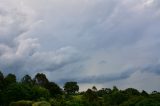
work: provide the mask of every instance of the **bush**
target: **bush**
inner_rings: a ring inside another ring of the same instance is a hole
[[[152,99],[145,99],[141,101],[136,104],[135,106],[160,106],[160,102],[156,101]]]
[[[119,106],[134,106],[139,102],[145,99],[143,96],[134,96],[130,98],[126,101],[124,102]]]
[[[27,85],[19,83],[15,83],[11,84],[5,89],[3,93],[4,93],[3,99],[4,98],[6,104],[11,103],[13,101],[29,100],[31,100],[32,96],[32,93],[30,87]]]
[[[32,103],[32,101],[27,101],[21,100],[23,101],[13,102],[8,106],[32,106],[33,101]]]
[[[47,89],[40,86],[34,86],[32,89],[32,99],[34,100],[38,100],[44,98],[44,99],[48,99],[49,97],[49,91]]]
[[[55,99],[50,99],[50,102],[52,106],[61,106],[61,102]]]
[[[49,103],[45,101],[40,101],[42,102],[36,102],[31,106],[51,106],[50,103]]]

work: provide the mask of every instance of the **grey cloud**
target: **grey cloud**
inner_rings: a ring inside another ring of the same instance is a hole
[[[40,40],[45,40],[43,43],[47,49],[49,45],[53,44],[54,48],[63,46],[67,44],[68,45],[76,46],[77,47],[88,52],[92,50],[104,49],[113,48],[122,48],[126,46],[131,46],[138,42],[146,36],[145,34],[146,30],[150,29],[150,28],[155,26],[154,21],[158,24],[158,20],[159,15],[156,14],[158,10],[155,10],[151,7],[147,7],[143,8],[143,3],[144,1],[138,1],[138,0],[131,2],[126,0],[120,1],[114,1],[116,0],[108,1],[97,1],[87,2],[85,0],[77,2],[64,2],[66,7],[59,2],[54,2],[59,7],[50,6],[51,9],[44,11],[44,15],[43,13],[41,14],[46,16],[42,18],[44,22],[42,25],[44,25],[41,30],[44,35],[41,35]],[[43,36],[47,34],[51,35],[49,37]],[[158,29],[153,31],[159,33]],[[54,14],[50,14],[52,9]],[[59,12],[54,12],[56,10]],[[138,6],[142,8],[138,8]],[[75,8],[74,10],[71,8]]]
[[[32,33],[36,33],[35,37],[36,36],[38,36],[46,48],[48,48],[48,46],[52,44],[54,48],[63,46],[67,44],[68,45],[75,46],[81,49],[86,49],[84,50],[88,51],[87,49],[93,48],[96,45],[95,42],[97,36],[101,36],[101,30],[100,30],[98,35],[95,35],[93,31],[100,28],[96,26],[98,26],[111,15],[113,14],[112,12],[116,6],[119,2],[113,1],[115,0],[109,1],[98,1],[88,2],[85,0],[80,1],[68,2],[64,1],[65,5],[65,7],[63,3],[54,1],[54,5],[57,5],[55,6],[50,6],[50,9],[45,11],[40,14],[44,15],[42,19],[43,21],[41,25],[46,27],[42,27],[37,31]],[[46,35],[50,35],[48,37],[44,36]],[[86,46],[84,48],[84,45],[88,45]],[[38,33],[42,33],[41,35]],[[54,12],[53,13],[53,14],[50,13]],[[39,4],[42,5],[44,4]],[[46,9],[45,7],[44,10]],[[57,10],[56,12],[54,11]],[[40,32],[38,31],[41,30]],[[97,31],[96,34],[98,33]]]
[[[0,67],[4,72],[5,73],[9,73],[9,72],[13,73],[18,74],[19,77],[20,73],[22,75],[25,73],[33,74],[38,71],[54,71],[59,69],[69,64],[76,63],[76,62],[81,60],[82,56],[80,55],[78,49],[77,51],[74,47],[66,46],[62,47],[55,50],[47,51],[41,51],[38,49],[42,46],[41,45],[38,39],[31,35],[30,34],[35,23],[40,21],[38,20],[34,20],[34,17],[29,13],[24,10],[22,10],[27,8],[21,8],[23,9],[21,10],[17,9],[13,9],[20,5],[9,4],[11,5],[11,7],[7,7],[7,5],[3,4],[1,9],[0,16],[1,20],[0,21],[1,26],[0,29]]]
[[[102,60],[97,63],[99,64],[106,64],[108,62],[106,60]]]
[[[159,65],[152,64],[158,62],[160,50],[159,51],[160,40],[159,33],[160,35],[159,24],[160,26],[159,4],[160,4],[158,0],[138,0],[131,1],[127,0],[94,0],[90,1],[86,0],[75,1],[73,0],[69,1],[63,0],[41,0],[37,1],[23,0],[17,0],[13,1],[9,0],[3,0],[0,4],[0,68],[7,73],[11,72],[19,74],[27,73],[32,75],[40,71],[46,73],[50,73],[50,79],[62,82],[65,80],[75,80],[83,83],[87,83],[91,82],[100,83],[110,82],[123,79],[126,80],[130,78],[134,72],[129,70],[121,71],[128,68],[139,70],[135,68],[140,66],[140,70],[147,70],[144,72],[152,72],[159,75]],[[145,67],[146,63],[151,65]],[[43,6],[45,2],[46,6]]]
[[[59,50],[52,52],[43,52],[45,53],[40,52],[34,53],[30,59],[27,63],[27,64],[26,68],[31,67],[31,70],[34,71],[54,71],[64,67],[65,66],[69,64],[71,64],[81,60],[82,57],[81,56],[78,51],[71,47],[63,47],[65,48],[60,48]]]
[[[24,15],[19,13],[15,10],[12,10],[12,9],[5,11],[4,9],[0,10],[2,11],[6,14],[0,14],[1,21],[0,22],[0,26],[1,24],[0,29],[1,34],[0,37],[0,43],[3,44],[7,45],[11,47],[16,46],[16,41],[15,41],[17,37],[21,36],[22,34],[28,31],[27,22],[26,24],[27,19],[26,18],[28,17],[22,16]]]
[[[160,64],[154,63],[156,64],[153,64],[147,65],[141,69],[141,72],[148,73],[153,73],[157,75],[160,75]]]
[[[102,75],[88,76],[82,76],[74,78],[74,76],[71,78],[61,79],[58,81],[57,82],[61,83],[65,83],[67,81],[77,81],[79,83],[95,83],[102,84],[108,82],[116,81],[123,80],[130,78],[130,76],[136,72],[138,70],[134,69],[134,71],[132,68],[131,70],[127,70],[120,73],[110,74],[106,75]]]
[[[2,5],[0,16],[1,20],[0,21],[0,68],[6,72],[6,73],[11,72],[15,73],[16,71],[20,71],[20,70],[23,66],[25,64],[25,60],[30,53],[38,46],[38,43],[36,43],[36,39],[32,38],[25,37],[23,34],[27,32],[29,29],[29,25],[33,24],[32,23],[28,23],[28,20],[27,13],[24,12],[24,13],[19,10],[13,8],[15,8],[12,4],[9,8],[6,1],[6,4],[0,5],[0,8]]]

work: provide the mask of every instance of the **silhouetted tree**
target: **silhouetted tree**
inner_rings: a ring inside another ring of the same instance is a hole
[[[95,92],[90,89],[89,89],[85,92],[84,97],[85,95],[85,100],[86,98],[89,102],[97,100],[98,97]]]
[[[0,70],[0,92],[3,88],[4,84],[4,77],[2,72]]]
[[[4,83],[6,87],[11,84],[16,83],[16,76],[13,74],[8,74],[4,79]]]
[[[57,84],[53,82],[49,82],[48,87],[48,89],[51,95],[54,96],[59,95],[57,94],[62,94],[62,90]]]
[[[32,99],[35,100],[42,98],[48,99],[50,95],[48,89],[45,88],[37,85],[35,85],[32,89]]]
[[[34,83],[43,87],[47,88],[48,86],[49,81],[48,80],[45,74],[41,73],[37,73],[35,76],[34,81]]]
[[[36,74],[33,81],[32,79],[29,75],[25,75],[21,80],[20,82],[16,82],[16,76],[13,74],[9,74],[5,77],[4,77],[2,72],[0,72],[0,106],[9,106],[9,104],[12,106],[22,106],[40,105],[38,101],[42,101],[42,103],[47,103],[48,105],[55,106],[160,106],[160,92],[156,91],[154,91],[150,94],[149,94],[145,91],[139,92],[137,89],[133,88],[128,88],[124,90],[119,90],[115,85],[112,89],[108,88],[103,88],[99,90],[94,86],[90,89],[89,89],[85,92],[75,93],[79,91],[79,87],[77,83],[78,82],[66,82],[64,85],[64,91],[68,94],[66,95],[63,93],[61,88],[55,82],[51,82],[47,79],[45,74],[41,73]]]
[[[141,95],[144,96],[148,96],[149,95],[146,91],[142,90]]]
[[[145,98],[145,99],[135,104],[137,105],[134,106],[160,106],[160,102],[156,101],[157,100],[151,99]]]
[[[120,90],[115,86],[113,86],[112,92],[118,92]]]
[[[124,93],[130,95],[130,96],[135,95],[140,95],[140,93],[137,89],[131,88],[126,88],[128,89],[124,90]]]
[[[21,80],[21,81],[23,84],[27,84],[32,85],[33,84],[33,80],[32,79],[29,75],[25,75]]]
[[[92,89],[95,93],[97,90],[96,86],[93,86]]]
[[[101,97],[107,94],[109,94],[113,91],[109,88],[103,88],[97,91],[97,95]]]
[[[110,94],[108,94],[104,96],[104,100],[106,104],[106,105],[113,106],[117,106],[124,102],[126,99],[127,101],[127,96],[123,93],[120,91],[115,91]]]
[[[152,94],[158,94],[160,92],[156,91],[152,91]]]
[[[129,98],[127,98],[129,99],[120,104],[120,106],[138,106],[136,104],[144,99],[144,97],[142,96],[133,96]],[[146,105],[141,105],[144,106]]]
[[[79,85],[78,87],[77,82],[66,82],[64,86],[64,91],[68,94],[74,94],[74,93],[79,91]]]
[[[32,98],[32,94],[31,89],[28,85],[20,84],[22,83],[14,83],[10,84],[5,90],[4,93],[4,98],[3,96],[5,103],[6,104],[7,104],[13,101],[24,100],[28,100]]]

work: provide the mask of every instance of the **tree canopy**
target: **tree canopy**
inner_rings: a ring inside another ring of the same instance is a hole
[[[20,81],[16,81],[16,75],[9,73],[8,75],[4,76],[2,72],[0,72],[0,106],[160,106],[160,94],[158,91],[154,91],[151,93],[149,93],[143,90],[141,92],[138,90],[134,88],[128,88],[124,90],[117,89],[119,88],[115,86],[114,85],[112,89],[110,88],[102,88],[98,90],[95,86],[86,90],[87,91],[79,92],[79,86],[77,82],[73,81],[66,82],[63,87],[65,88],[63,89],[56,83],[47,79],[46,75],[42,73],[37,73],[32,79],[32,77],[28,75],[24,75]]]
[[[64,91],[68,94],[74,94],[74,93],[79,91],[79,85],[78,87],[77,82],[66,82],[64,86]]]

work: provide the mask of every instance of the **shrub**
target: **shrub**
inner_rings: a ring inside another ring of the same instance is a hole
[[[43,98],[48,99],[49,97],[49,91],[47,89],[40,86],[34,86],[32,89],[32,99],[35,100],[42,99]]]
[[[50,103],[49,103],[45,101],[40,101],[42,102],[36,102],[31,106],[51,106]]]
[[[155,99],[145,99],[141,101],[136,104],[135,106],[160,106],[160,103],[159,102],[154,100]]]
[[[61,106],[61,105],[60,101],[59,101],[55,99],[50,99],[49,102],[50,102],[52,106]]]
[[[32,106],[33,101],[32,103],[32,101],[28,101],[22,100],[17,102],[13,102],[8,106]]]

